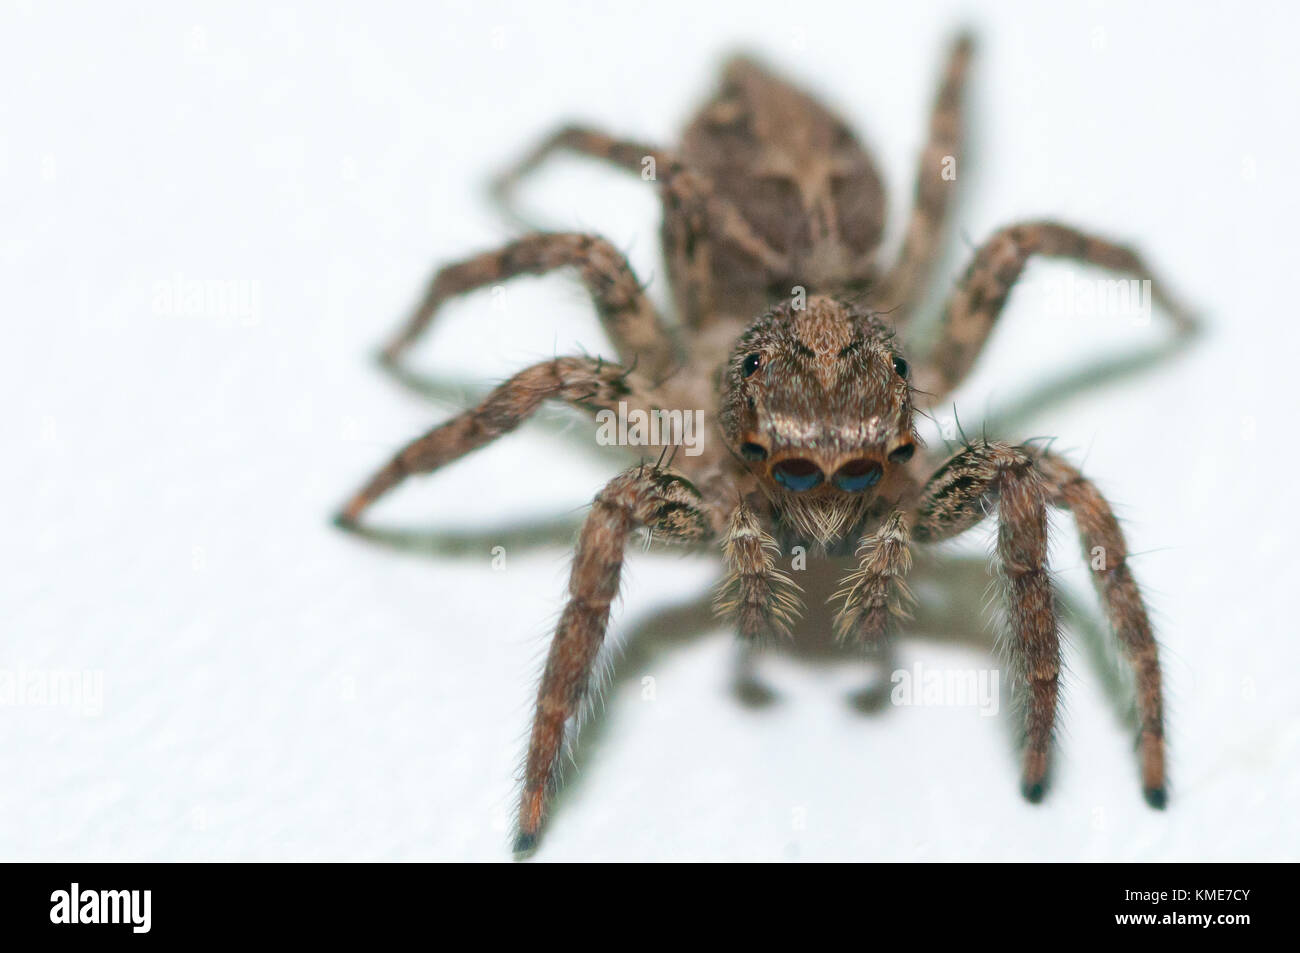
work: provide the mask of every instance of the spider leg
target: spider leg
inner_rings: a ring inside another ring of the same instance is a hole
[[[676,163],[670,163],[660,178],[664,210],[662,240],[678,314],[687,327],[702,328],[718,316],[719,308],[729,314],[753,312],[769,304],[769,288],[774,276],[791,274],[792,260],[760,235],[735,204],[719,194],[708,176]],[[755,268],[762,279],[754,283],[746,279],[746,288],[717,288],[717,260],[725,255],[742,263],[742,275]],[[758,296],[748,303],[739,303],[755,293],[755,283]]]
[[[773,537],[762,530],[756,511],[748,503],[740,502],[730,516],[723,548],[727,572],[716,593],[714,605],[716,614],[733,618],[741,637],[752,643],[766,637],[789,634],[802,609],[799,597],[800,588],[788,574],[776,568],[775,559],[780,550]]]
[[[1153,807],[1162,808],[1166,800],[1162,690],[1157,646],[1139,588],[1127,564],[1127,546],[1112,509],[1096,487],[1067,462],[1050,453],[1042,453],[1036,465],[1045,478],[1050,501],[1073,514],[1093,579],[1108,617],[1136,677],[1139,720],[1139,746],[1144,796]]]
[[[557,152],[568,152],[609,162],[624,170],[645,175],[672,161],[670,153],[645,143],[615,137],[595,129],[579,125],[566,125],[548,136],[523,158],[494,178],[491,186],[494,197],[503,208],[514,215],[513,200],[515,190],[521,180]]]
[[[607,484],[596,497],[578,538],[569,585],[570,599],[561,616],[550,649],[538,693],[537,706],[527,754],[515,852],[519,854],[531,851],[536,845],[548,793],[564,739],[566,724],[579,712],[589,687],[592,669],[605,636],[611,603],[617,594],[626,543],[637,527],[648,527],[656,537],[686,543],[704,541],[714,534],[707,510],[696,488],[686,479],[664,468],[641,466],[626,471]]]
[[[451,297],[526,274],[540,274],[567,267],[576,267],[622,362],[632,366],[633,362],[656,379],[677,365],[676,345],[624,256],[610,242],[598,236],[575,233],[535,233],[523,237],[499,249],[438,269],[418,307],[382,352],[386,361],[395,362],[429,325],[438,309]]]
[[[787,256],[776,250],[758,234],[735,206],[720,196],[708,177],[688,168],[675,153],[641,142],[616,138],[589,127],[570,125],[557,130],[521,160],[493,180],[492,191],[497,201],[512,217],[519,218],[513,207],[514,192],[520,180],[556,152],[565,151],[604,160],[659,184],[665,210],[662,237],[671,272],[678,311],[689,327],[707,322],[715,305],[713,293],[713,243],[723,242],[766,271],[784,274],[792,268]]]
[[[410,474],[431,472],[509,432],[534,413],[545,399],[558,399],[589,410],[615,409],[621,400],[637,406],[653,404],[653,396],[647,384],[621,366],[588,357],[565,357],[528,367],[494,389],[480,405],[459,414],[406,445],[355,494],[342,509],[336,521],[343,526],[355,524],[365,509]]]
[[[910,547],[911,531],[903,511],[896,511],[889,515],[874,533],[862,539],[856,551],[859,568],[845,579],[843,588],[834,594],[831,600],[842,600],[842,606],[835,619],[836,636],[840,641],[863,644],[873,650],[880,650],[891,619],[907,616],[911,597],[904,578],[911,569],[912,557]]]
[[[1064,225],[1048,222],[1034,222],[1002,228],[978,250],[949,300],[935,346],[915,377],[917,390],[933,406],[949,394],[970,371],[988,339],[1008,297],[1031,256],[1038,254],[1094,264],[1151,283],[1152,300],[1170,315],[1179,335],[1189,335],[1197,326],[1190,314],[1172,299],[1143,260],[1131,250]]]
[[[974,443],[948,460],[928,481],[919,504],[913,534],[918,542],[933,543],[952,538],[979,523],[986,515],[985,505],[996,505],[998,521],[997,551],[1011,629],[1011,656],[1019,680],[1028,688],[1022,788],[1027,799],[1040,801],[1045,785],[1056,710],[1060,664],[1060,644],[1054,594],[1047,564],[1047,487],[1031,450],[1002,443]]]
[[[913,206],[898,259],[882,280],[875,298],[883,306],[900,314],[899,324],[907,321],[924,293],[927,280],[937,261],[949,206],[956,187],[956,165],[962,145],[962,99],[974,42],[971,34],[961,34],[950,49],[942,80],[934,100],[930,117],[928,141],[921,155],[916,177]]]

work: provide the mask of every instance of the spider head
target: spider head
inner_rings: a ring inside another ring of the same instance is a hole
[[[878,486],[912,457],[918,439],[913,427],[908,365],[894,347],[891,331],[877,319],[831,297],[810,296],[801,310],[787,303],[760,318],[741,335],[723,372],[721,423],[730,446],[776,498],[873,498]]]

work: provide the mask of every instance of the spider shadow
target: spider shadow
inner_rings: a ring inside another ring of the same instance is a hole
[[[903,627],[904,639],[960,646],[989,655],[989,665],[997,664],[994,629],[986,609],[992,578],[988,561],[984,557],[933,553],[921,555],[911,577],[919,596],[912,620]],[[881,654],[869,658],[860,648],[839,645],[829,636],[836,606],[826,601],[837,589],[848,563],[828,559],[834,565],[818,567],[800,577],[807,609],[792,638],[764,648],[818,668],[862,667],[865,685],[847,696],[846,703],[864,717],[877,717],[889,712],[896,651],[893,641]],[[623,687],[654,670],[664,655],[724,629],[713,614],[710,593],[658,609],[638,621],[623,635],[617,656],[606,673],[602,694],[611,699],[618,697]],[[1135,738],[1138,724],[1130,683],[1123,676],[1109,632],[1097,613],[1082,607],[1067,587],[1058,586],[1058,604],[1063,624],[1063,638],[1076,637],[1093,675],[1100,678],[1112,709],[1122,726]],[[581,728],[569,749],[568,764],[555,783],[547,825],[563,811],[585,779],[584,769],[605,740],[615,714],[610,706],[592,703],[584,715]],[[757,675],[754,655],[738,645],[730,689],[737,704],[758,711],[781,703],[779,693]],[[1022,715],[1016,704],[1000,720],[1009,735],[1009,754],[1013,759],[1022,749]]]
[[[483,557],[495,547],[502,547],[511,554],[571,546],[581,525],[581,515],[563,515],[494,529],[450,530],[443,528],[421,529],[401,529],[363,524],[344,527],[348,533],[366,542],[407,554],[437,558]]]
[[[1053,376],[1030,388],[1004,406],[989,413],[982,424],[983,430],[990,433],[1010,434],[1026,426],[1046,411],[1063,405],[1080,395],[1150,370],[1189,349],[1199,332],[1187,331],[1167,340],[1133,351],[1116,352],[1104,355],[1069,373]]]

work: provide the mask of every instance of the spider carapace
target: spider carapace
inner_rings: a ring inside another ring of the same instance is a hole
[[[568,593],[542,677],[525,764],[515,852],[535,848],[562,747],[586,696],[618,588],[625,547],[639,529],[663,541],[720,547],[725,569],[716,604],[747,642],[790,630],[801,611],[800,588],[777,562],[793,546],[855,557],[837,597],[836,639],[876,647],[906,612],[912,547],[948,541],[989,517],[997,521],[996,560],[1005,595],[1011,663],[1026,700],[1022,786],[1031,802],[1044,795],[1055,718],[1061,655],[1056,604],[1047,560],[1049,508],[1071,511],[1087,553],[1104,610],[1136,675],[1141,785],[1153,807],[1165,802],[1162,696],[1156,643],[1112,509],[1090,481],[1061,456],[1039,447],[982,439],[941,455],[921,447],[915,416],[945,400],[974,365],[1026,263],[1035,255],[1071,259],[1152,283],[1153,297],[1181,336],[1195,327],[1134,252],[1065,224],[1037,221],[1002,227],[981,245],[947,300],[925,353],[905,357],[904,347],[939,253],[962,143],[961,99],[973,44],[963,35],[951,48],[933,106],[901,249],[886,267],[877,260],[885,216],[884,190],[871,158],[848,127],[821,104],[749,58],[727,64],[720,88],[689,124],[679,149],[660,148],[577,126],[563,127],[497,181],[497,196],[507,204],[518,179],[557,150],[595,157],[652,180],[663,200],[662,240],[676,315],[665,320],[618,249],[598,235],[538,232],[437,271],[419,307],[383,353],[395,365],[449,298],[521,275],[573,268],[590,294],[617,358],[560,357],[520,371],[481,402],[408,444],[346,504],[337,521],[355,527],[367,506],[410,474],[432,472],[515,428],[549,399],[587,410],[703,411],[707,421],[700,453],[668,456],[652,445],[644,463],[619,474],[598,492],[577,541]]]

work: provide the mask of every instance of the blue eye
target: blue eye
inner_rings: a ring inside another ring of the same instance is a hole
[[[881,464],[873,460],[861,459],[846,464],[835,473],[832,481],[837,488],[845,492],[860,492],[876,484],[882,476],[882,469]]]
[[[780,485],[794,492],[803,492],[814,488],[822,483],[824,478],[821,470],[817,465],[807,459],[793,459],[783,461],[772,468],[772,476]]]

